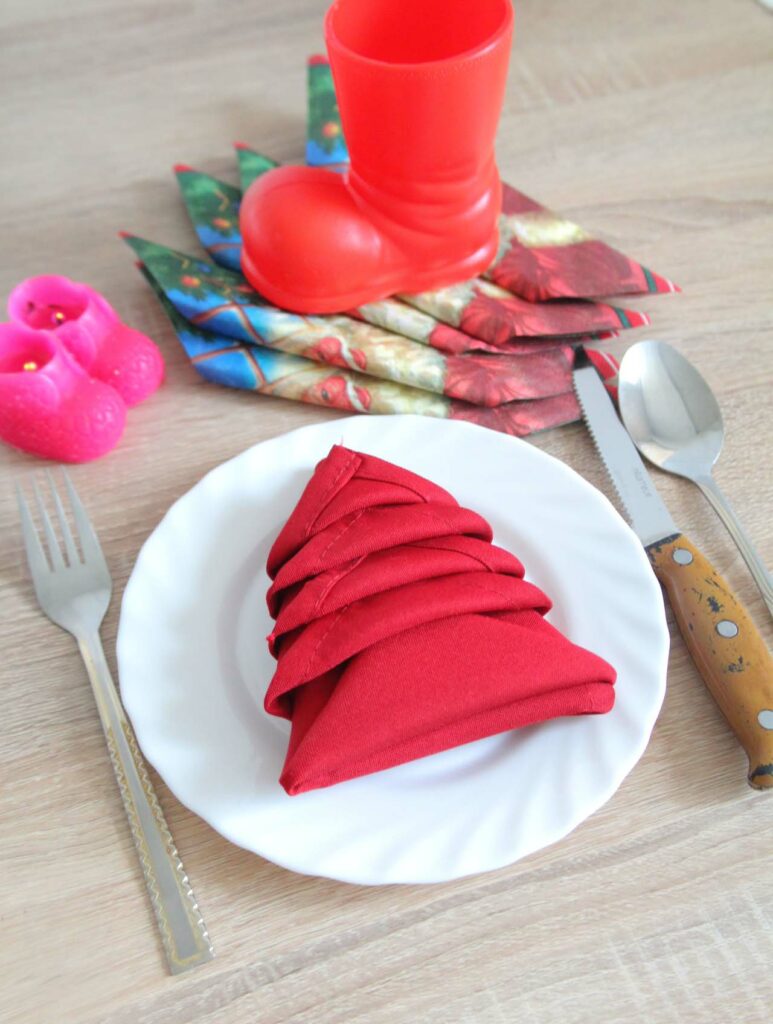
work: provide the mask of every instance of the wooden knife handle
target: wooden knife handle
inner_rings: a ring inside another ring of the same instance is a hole
[[[732,592],[726,582],[686,536],[678,534],[647,547],[647,552],[657,577],[666,590],[680,630],[705,683],[747,753],[749,760],[748,784],[759,789],[773,789],[773,658],[745,608]]]

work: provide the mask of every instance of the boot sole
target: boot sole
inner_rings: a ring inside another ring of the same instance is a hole
[[[493,240],[463,260],[411,274],[410,281],[397,274],[383,280],[375,294],[372,286],[353,292],[341,293],[323,300],[306,300],[295,293],[290,293],[277,288],[260,273],[252,262],[246,249],[242,250],[241,262],[244,275],[259,294],[273,304],[290,311],[308,315],[320,315],[346,312],[359,306],[403,293],[407,294],[442,288],[468,281],[490,266],[496,255],[498,241],[496,235]],[[440,279],[444,284],[438,285]]]

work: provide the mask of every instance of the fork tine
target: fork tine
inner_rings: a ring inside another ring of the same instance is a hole
[[[50,560],[54,571],[64,568],[64,561],[60,547],[36,480],[32,479],[32,486],[37,506],[39,519],[42,524],[46,539]]]
[[[104,562],[104,557],[95,531],[79,498],[67,471],[63,468],[62,472],[73,512],[74,518],[84,557],[84,561],[87,565],[95,560]]]
[[[23,534],[28,563],[35,584],[51,571],[30,513],[28,505],[21,488],[18,484],[16,489]]]
[[[77,550],[61,498],[56,487],[53,476],[50,470],[46,470],[48,482],[55,505],[58,519],[63,538],[69,564],[71,566],[75,565],[80,562],[80,556]]]

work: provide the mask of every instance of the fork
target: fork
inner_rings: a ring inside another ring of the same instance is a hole
[[[76,638],[90,680],[108,749],[158,925],[171,974],[178,974],[212,959],[214,953],[199,909],[110,673],[98,633],[111,599],[112,581],[99,541],[67,472],[62,470],[80,549],[76,546],[65,509],[50,471],[47,475],[64,549],[61,546],[37,483],[33,479],[32,486],[45,543],[41,539],[20,486],[17,490],[26,553],[38,602],[49,619]]]

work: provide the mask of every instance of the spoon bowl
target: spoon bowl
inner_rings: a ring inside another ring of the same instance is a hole
[[[722,519],[739,548],[763,595],[769,610],[773,616],[773,586],[770,575],[730,506],[712,476],[712,469],[720,454],[724,438],[724,426],[720,409],[714,394],[696,368],[673,347],[658,341],[643,341],[633,345],[624,355],[619,369],[619,405],[622,420],[637,448],[648,460],[663,470],[685,477],[698,485]]]
[[[626,353],[620,367],[619,382],[619,398],[621,413],[626,428],[639,449],[649,461],[668,471],[693,479],[696,474],[710,473],[720,454],[724,438],[724,426],[720,408],[710,388],[692,364],[671,346],[655,341],[645,341],[636,344]]]

